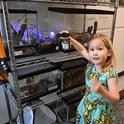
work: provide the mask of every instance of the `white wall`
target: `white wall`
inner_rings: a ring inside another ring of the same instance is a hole
[[[117,14],[116,27],[114,38],[114,44],[113,44],[115,51],[117,63],[115,64],[117,64],[117,68],[118,72],[124,71],[124,16],[123,11],[124,13],[124,7],[119,7],[118,10]]]
[[[123,15],[124,10],[124,6],[120,7],[119,6],[117,14],[116,27],[114,38],[114,42],[113,44],[115,52],[116,58],[117,71],[120,72],[124,71],[124,13]],[[118,81],[119,86],[119,90],[120,90],[124,89],[124,76],[121,76],[119,79],[119,83]]]

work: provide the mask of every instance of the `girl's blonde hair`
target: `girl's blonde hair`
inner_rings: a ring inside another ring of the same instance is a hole
[[[110,51],[111,55],[109,56],[108,56],[106,64],[103,66],[105,67],[111,66],[115,66],[115,56],[112,45],[111,43],[112,43],[110,39],[105,35],[100,33],[98,33],[93,35],[92,35],[88,43],[88,49],[89,47],[90,41],[97,39],[101,40],[102,42],[103,40],[103,44],[104,43],[106,48]]]

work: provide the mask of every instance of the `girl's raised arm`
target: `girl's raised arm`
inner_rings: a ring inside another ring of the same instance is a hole
[[[89,61],[89,57],[88,50],[79,42],[70,36],[69,37],[69,41],[80,54]]]

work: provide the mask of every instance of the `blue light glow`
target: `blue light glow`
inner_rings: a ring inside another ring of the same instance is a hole
[[[55,38],[55,33],[54,32],[50,32],[49,36],[51,39]]]

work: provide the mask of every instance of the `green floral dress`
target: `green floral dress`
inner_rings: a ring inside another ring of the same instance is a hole
[[[90,79],[95,77],[96,78],[97,78],[104,87],[107,88],[107,80],[111,77],[116,77],[116,80],[118,76],[117,73],[113,67],[110,67],[104,71],[100,73],[98,73],[95,69],[95,67],[90,64],[88,64],[88,68],[87,68],[85,77],[86,83],[86,91],[84,96],[79,105],[77,109],[77,113],[76,124],[115,124],[116,119],[115,116],[115,106],[113,105],[109,102],[102,96],[100,94],[96,93],[90,91],[91,84]]]

